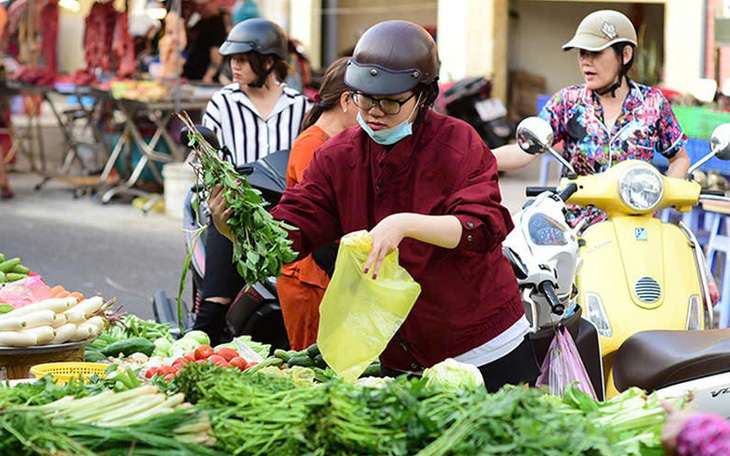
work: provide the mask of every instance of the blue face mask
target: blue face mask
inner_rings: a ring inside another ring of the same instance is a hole
[[[362,129],[377,143],[383,145],[391,145],[396,143],[406,137],[412,134],[412,128],[413,124],[411,121],[407,120],[394,127],[375,131],[363,120],[359,111],[357,115],[357,120]],[[420,98],[420,94],[412,113],[409,117],[410,118],[417,109]]]

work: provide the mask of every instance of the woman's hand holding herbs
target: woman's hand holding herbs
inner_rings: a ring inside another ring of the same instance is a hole
[[[227,206],[224,196],[223,188],[220,184],[216,184],[212,189],[207,202],[211,213],[211,217],[216,228],[221,234],[233,242],[235,241],[232,234],[228,221],[232,214],[233,210],[232,208]]]

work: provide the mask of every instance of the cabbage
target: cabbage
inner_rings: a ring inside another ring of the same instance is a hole
[[[170,346],[168,353],[173,357],[179,357],[184,355],[194,350],[202,344],[192,338],[183,337],[183,338],[176,341]]]
[[[266,359],[269,355],[271,350],[271,345],[253,341],[249,335],[243,335],[234,339],[246,344],[250,348],[255,352],[259,354],[262,358]],[[222,348],[230,348],[239,351],[236,345],[233,341],[228,343],[220,344],[214,348],[214,352]]]
[[[153,356],[168,357],[170,354],[170,348],[175,340],[168,334],[167,336],[158,338],[154,341],[155,348],[153,352]]]
[[[194,330],[188,332],[184,334],[183,339],[192,339],[196,341],[201,345],[210,345],[210,339],[208,335],[204,332],[199,330]]]
[[[476,366],[459,362],[451,358],[449,358],[431,367],[424,370],[423,377],[427,381],[426,386],[434,386],[448,392],[455,392],[461,389],[474,390],[484,385],[483,378],[479,370]]]

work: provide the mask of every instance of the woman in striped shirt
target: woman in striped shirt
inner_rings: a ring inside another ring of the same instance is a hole
[[[234,82],[213,95],[203,117],[203,125],[215,132],[222,146],[226,146],[231,151],[233,164],[238,166],[255,161],[278,150],[289,149],[298,135],[308,104],[307,99],[301,94],[283,84],[288,72],[286,61],[287,51],[287,38],[282,28],[270,21],[262,19],[249,19],[238,24],[232,29],[220,50],[221,54],[230,61]],[[219,341],[224,327],[225,315],[232,300],[245,284],[232,263],[232,244],[211,225],[207,233],[205,274],[195,328],[207,332],[214,346]]]

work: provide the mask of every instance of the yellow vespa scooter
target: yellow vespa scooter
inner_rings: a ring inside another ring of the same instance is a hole
[[[579,239],[579,255],[583,263],[575,281],[578,293],[577,301],[584,310],[583,317],[595,325],[599,334],[607,399],[619,393],[614,385],[612,367],[614,354],[625,340],[636,333],[651,330],[695,330],[713,327],[713,318],[706,271],[700,258],[703,254],[695,235],[681,222],[677,225],[663,222],[652,214],[662,209],[672,207],[681,212],[687,212],[702,199],[726,199],[715,192],[704,192],[697,182],[663,176],[650,163],[634,160],[623,161],[599,175],[577,176],[570,163],[552,148],[553,133],[548,123],[538,117],[531,117],[523,121],[517,128],[517,140],[522,149],[531,154],[549,152],[566,167],[569,175],[561,180],[559,187],[564,189],[573,182],[578,188],[565,202],[582,206],[593,205],[607,214],[607,220],[587,227]],[[730,159],[730,123],[717,127],[712,136],[710,154],[690,168],[690,173],[714,156],[724,160]]]

